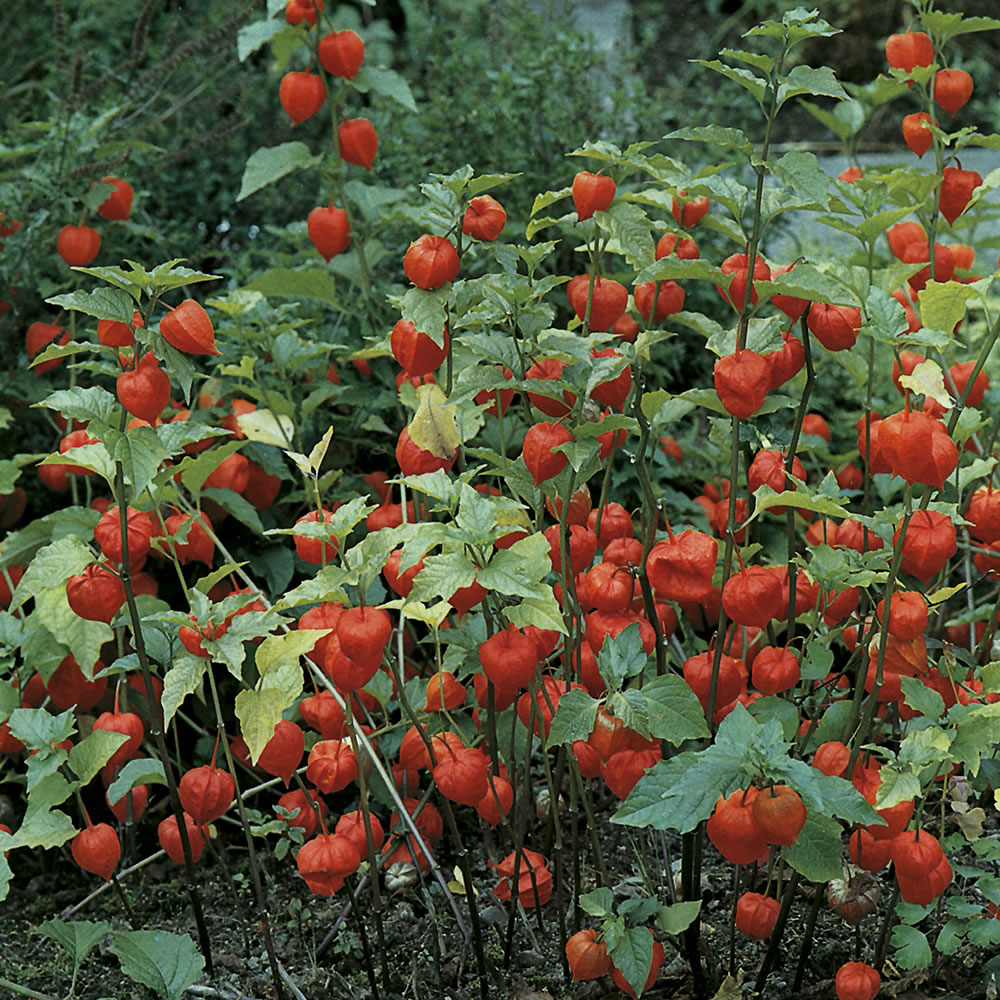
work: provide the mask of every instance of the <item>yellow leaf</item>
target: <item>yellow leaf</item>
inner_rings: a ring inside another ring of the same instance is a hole
[[[291,662],[297,665],[300,657],[311,651],[319,640],[330,633],[332,629],[297,629],[278,636],[269,636],[262,641],[256,653],[255,661],[258,672],[262,678],[277,667]]]
[[[435,384],[417,387],[417,393],[420,403],[416,413],[408,428],[410,437],[417,446],[439,458],[453,458],[460,442],[453,404],[447,404],[447,398],[439,386]]]
[[[238,693],[235,700],[235,713],[240,722],[241,733],[250,753],[251,762],[255,764],[264,748],[273,735],[277,724],[282,719],[282,714],[294,701],[293,697],[290,701],[284,692],[270,688],[257,691],[244,690]]]
[[[935,606],[945,602],[963,590],[967,585],[964,581],[957,585],[950,587],[941,588],[929,595],[927,599],[930,604]]]
[[[290,416],[278,415],[267,409],[260,409],[237,416],[237,423],[248,439],[284,448],[293,440],[294,426]]]
[[[324,459],[332,439],[334,429],[332,424],[321,439],[314,447],[310,453],[308,460],[314,475],[318,475]]]
[[[899,380],[901,385],[905,388],[932,398],[944,409],[949,409],[954,405],[946,389],[942,370],[935,362],[927,360],[918,364],[910,375],[901,375]]]

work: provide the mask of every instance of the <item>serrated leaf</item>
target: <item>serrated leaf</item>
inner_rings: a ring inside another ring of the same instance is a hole
[[[951,331],[965,316],[967,302],[971,299],[978,297],[978,293],[969,286],[957,281],[942,282],[928,281],[925,287],[918,295],[921,320],[925,326],[936,330]]]
[[[609,942],[608,952],[615,966],[630,985],[636,997],[641,995],[652,967],[654,937],[647,927],[630,927],[625,930],[620,940],[612,947]]]
[[[811,810],[807,815],[806,822],[792,846],[782,848],[782,856],[787,863],[809,881],[820,883],[842,877],[843,868],[841,839],[842,833],[840,825],[835,819]]]
[[[33,933],[49,936],[59,942],[69,955],[74,966],[79,966],[102,937],[111,930],[111,925],[105,921],[92,922],[84,920],[68,921],[52,918],[32,929]]]
[[[70,736],[75,730],[73,711],[69,710],[58,715],[53,715],[43,709],[17,708],[9,715],[8,724],[11,734],[26,745],[29,750],[49,750]]]
[[[644,210],[638,205],[617,198],[607,211],[595,213],[595,219],[599,227],[611,235],[630,265],[637,270],[651,263],[654,258],[654,246],[652,236],[653,224]]]
[[[613,911],[614,897],[610,889],[602,887],[579,895],[579,903],[581,907],[588,915],[601,919],[610,915]]]
[[[29,564],[14,591],[11,606],[16,609],[28,599],[39,595],[44,591],[62,585],[72,576],[80,573],[95,560],[92,551],[76,535],[69,535],[58,539],[40,549]]]
[[[714,71],[737,83],[752,94],[762,108],[765,91],[765,84],[758,76],[750,71],[728,66],[717,60],[708,61],[702,60],[690,60],[694,63]]]
[[[440,348],[443,343],[449,293],[446,289],[438,289],[431,291],[411,287],[400,301],[399,306],[403,319],[412,322],[418,331],[425,333]]]
[[[178,1000],[182,993],[198,979],[204,966],[204,959],[189,937],[160,930],[152,931],[117,931],[108,950],[118,957],[123,972],[132,979],[150,988],[168,1000]]]
[[[666,674],[647,681],[640,690],[646,702],[647,721],[651,736],[668,741],[678,747],[684,740],[703,738],[710,735],[702,708],[690,687],[682,678],[674,674]]]
[[[750,140],[742,130],[738,129],[712,125],[710,126],[689,126],[678,129],[664,136],[664,140],[670,140],[677,139],[707,143],[723,149],[734,149],[748,158],[752,155],[753,145]]]
[[[794,67],[778,86],[778,108],[790,98],[804,94],[828,97],[840,100],[847,99],[848,95],[837,80],[832,69],[828,66],[811,67],[801,64]]]
[[[105,765],[119,747],[129,740],[125,733],[94,729],[86,738],[73,746],[69,753],[68,763],[82,785],[86,785]]]
[[[895,949],[895,961],[902,969],[911,969],[924,968],[932,962],[932,952],[926,936],[914,927],[902,924],[898,924],[892,929],[891,942]]]
[[[273,735],[278,722],[282,719],[282,713],[294,703],[294,696],[290,700],[285,692],[273,688],[265,688],[258,690],[242,690],[235,697],[235,713],[240,723],[240,730],[249,751],[251,762],[255,763]]]
[[[941,41],[945,42],[958,35],[996,29],[1000,28],[1000,21],[994,18],[977,16],[971,17],[960,13],[941,10],[928,10],[921,18],[925,27],[941,37]]]
[[[585,690],[574,688],[560,697],[556,711],[553,717],[546,746],[550,748],[578,740],[587,740],[593,730],[599,703]]]
[[[131,323],[135,305],[131,296],[126,292],[118,288],[106,288],[100,287],[90,291],[78,290],[48,298],[46,302],[61,308],[80,312],[101,320],[113,320],[119,322]]]
[[[567,631],[560,607],[550,586],[543,584],[542,595],[523,599],[517,606],[504,608],[503,612],[508,621],[522,628],[528,625],[534,625],[539,628],[557,631],[566,636]]]
[[[806,197],[824,208],[828,208],[828,177],[821,167],[817,158],[814,154],[804,151],[790,151],[772,164],[772,170],[779,179]]]
[[[323,158],[318,155],[313,155],[303,142],[293,141],[273,147],[259,147],[249,158],[245,166],[241,182],[241,187],[236,200],[240,201],[264,187],[271,184],[293,171],[317,165]]]
[[[164,677],[161,703],[164,719],[164,731],[166,731],[175,713],[187,696],[200,688],[209,661],[204,658],[191,655],[177,657]]]
[[[69,389],[58,390],[49,394],[39,405],[60,413],[67,420],[87,421],[94,419],[109,425],[113,422],[116,413],[120,413],[117,400],[111,393],[100,387],[95,386],[87,387],[75,386]]]
[[[727,287],[733,276],[724,274],[719,268],[700,258],[692,260],[683,259],[671,254],[645,267],[636,277],[636,285],[650,281],[677,280],[706,280]]]
[[[620,689],[626,677],[640,674],[649,658],[642,645],[638,623],[632,623],[616,636],[607,636],[597,657],[598,665],[601,675],[612,690]]]
[[[831,304],[859,304],[832,271],[824,271],[806,262],[796,264],[791,271],[779,275],[770,281],[759,281],[754,284],[767,296],[778,294]]]

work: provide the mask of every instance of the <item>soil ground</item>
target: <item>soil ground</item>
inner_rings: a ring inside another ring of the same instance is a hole
[[[390,986],[384,983],[370,886],[359,896],[379,994],[385,1000],[479,1000],[474,948],[466,946],[443,890],[432,881],[392,891],[383,878],[381,908]],[[28,989],[26,996],[67,997],[72,979],[72,964],[56,942],[33,931],[45,919],[75,909],[68,919],[107,920],[115,929],[129,929],[116,895],[108,890],[79,907],[98,882],[75,867],[66,849],[13,857],[16,878],[0,911],[0,976]],[[357,922],[350,918],[331,932],[348,899],[342,890],[329,900],[310,894],[289,855],[279,862],[258,839],[275,950],[296,991],[287,988],[288,998],[372,997],[370,982]],[[488,965],[494,970],[487,991],[492,1000],[588,1000],[623,995],[607,980],[570,983],[563,976],[558,896],[538,911],[515,914],[509,964],[505,959],[508,908],[491,894],[497,878],[487,859],[503,854],[497,840],[466,820],[461,832],[468,845]],[[247,1000],[275,997],[239,830],[225,830],[226,864],[234,877],[227,881],[221,860],[205,852],[198,866],[199,888],[213,949],[215,980],[203,975],[191,995]],[[793,950],[780,949],[776,965],[761,996],[781,1000],[834,997],[831,977],[839,964],[854,957],[855,939],[867,945],[879,933],[874,917],[869,917],[856,932],[822,904],[801,990],[791,991],[801,934],[810,910],[812,886],[804,888],[792,911],[785,937]],[[765,946],[736,932],[734,959],[744,990],[722,987],[730,952],[728,899],[732,898],[732,868],[707,846],[702,877],[701,955],[711,998],[749,996]],[[641,890],[643,870],[665,899],[669,891],[663,873],[681,855],[678,839],[610,824],[614,800],[598,803],[597,834],[619,900]],[[197,937],[187,894],[179,869],[163,857],[121,880],[141,929],[158,928]],[[888,964],[881,996],[910,1000],[938,997],[974,999],[986,997],[980,965],[990,956],[961,952],[908,975]],[[74,996],[80,1000],[127,1000],[152,995],[123,975],[105,940],[94,949],[79,971]],[[666,961],[648,997],[684,1000],[695,997],[688,962],[670,950],[668,938]],[[444,840],[437,851],[444,877],[450,881],[465,925],[469,924],[468,905],[452,875],[457,860]],[[589,831],[579,829],[584,890],[596,886],[589,850]],[[879,878],[884,901],[893,887],[885,872]],[[761,870],[752,888],[761,892],[765,875]],[[938,927],[922,926],[933,943]]]

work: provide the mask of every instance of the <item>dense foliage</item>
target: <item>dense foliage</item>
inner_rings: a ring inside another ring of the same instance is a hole
[[[608,976],[625,993],[652,991],[665,961],[678,955],[693,996],[738,990],[744,976],[766,991],[784,941],[786,995],[801,995],[817,935],[829,932],[820,967],[840,998],[874,996],[888,979],[996,975],[1000,673],[993,651],[1000,604],[1000,492],[995,491],[998,309],[989,195],[1000,181],[961,165],[974,147],[1000,148],[971,114],[990,81],[962,68],[963,46],[1000,25],[917,1],[877,44],[884,60],[874,81],[841,81],[821,55],[839,32],[820,12],[789,5],[695,67],[705,91],[740,95],[727,122],[684,116],[663,136],[641,76],[594,97],[587,82],[609,79],[603,58],[582,35],[513,5],[403,5],[406,30],[362,7],[270,0],[267,12],[209,4],[181,19],[158,5],[68,19],[58,3],[49,32],[58,63],[17,69],[0,188],[6,379],[0,420],[11,440],[0,466],[0,777],[13,821],[0,827],[0,897],[49,862],[112,885],[128,920],[145,856],[164,851],[190,899],[194,935],[52,918],[38,928],[66,948],[74,976],[101,939],[126,975],[171,998],[215,970],[199,889],[204,868],[238,840],[252,897],[276,994],[295,993],[307,970],[287,970],[270,932],[267,884],[295,871],[302,893],[345,900],[373,996],[402,988],[384,943],[387,894],[412,893],[435,923],[454,917],[476,959],[465,986],[486,996],[499,964],[509,967],[518,913],[553,911],[538,933],[554,962],[547,988]],[[787,116],[822,124],[854,154],[867,127],[898,122],[897,161],[829,176],[812,151],[776,146]],[[601,841],[602,819],[653,845],[655,867],[637,850],[624,875]],[[703,892],[703,869],[732,865],[723,900]],[[481,910],[503,903],[506,927],[490,931]],[[517,38],[521,60],[498,57],[500,38]]]

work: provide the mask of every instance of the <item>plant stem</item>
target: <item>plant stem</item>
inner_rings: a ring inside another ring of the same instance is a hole
[[[762,991],[768,975],[776,957],[789,911],[801,876],[797,871],[794,871],[785,888],[779,913],[774,929],[768,939],[768,947],[755,984],[755,991],[760,995],[764,995]]]
[[[222,745],[227,762],[229,772],[234,782],[237,807],[247,846],[249,864],[259,911],[264,943],[270,966],[274,990],[278,1000],[284,1000],[285,995],[270,932],[269,919],[266,894],[261,879],[249,821],[240,791],[238,777],[226,733],[217,687],[212,669],[210,667],[205,673],[208,679]]]
[[[152,677],[131,579],[127,523],[127,507],[123,464],[118,460],[115,470],[115,501],[119,509],[122,553],[121,575],[131,624],[134,644],[141,672],[150,719],[150,733],[157,747],[168,788],[168,795],[176,823],[185,863],[185,881],[199,937],[199,943],[208,976],[214,975],[210,940],[197,887],[191,847],[177,785],[164,733],[162,708],[153,688]],[[119,431],[124,432],[126,413],[123,409]]]

